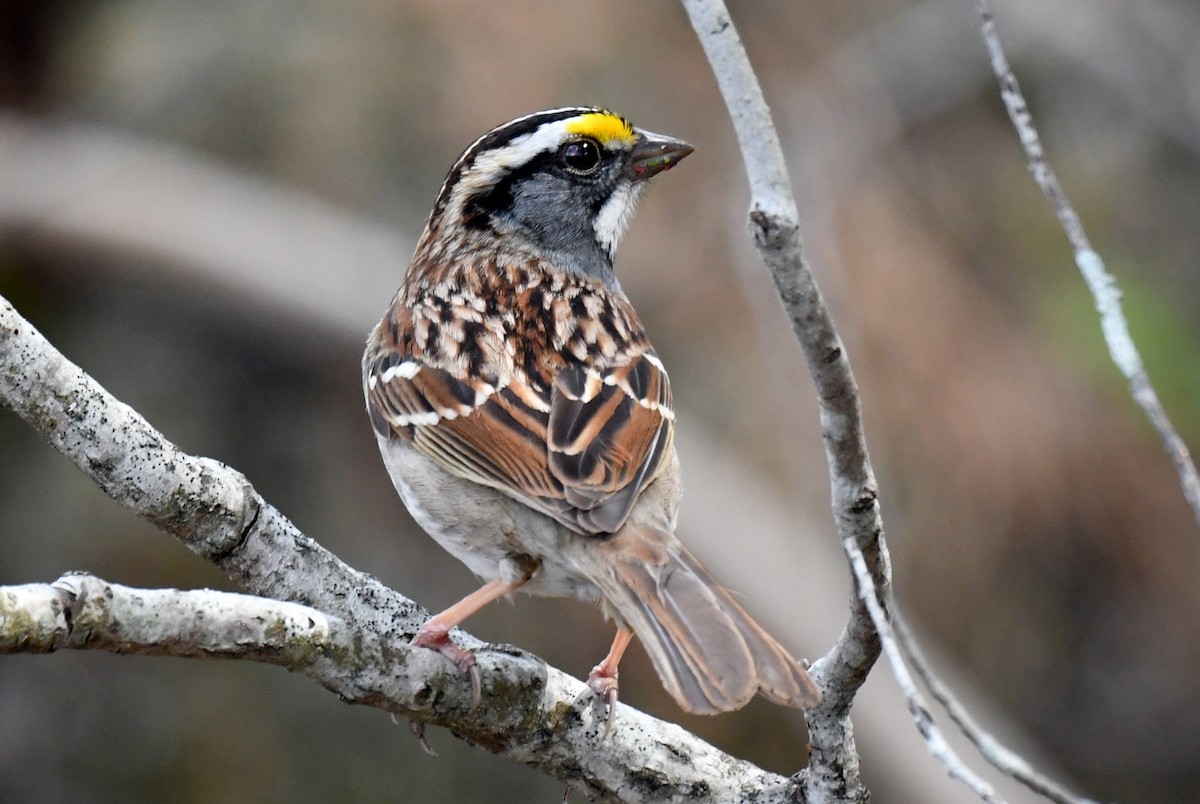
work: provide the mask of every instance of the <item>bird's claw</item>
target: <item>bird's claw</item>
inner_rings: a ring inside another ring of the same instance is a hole
[[[449,637],[448,630],[440,627],[428,628],[423,626],[413,638],[410,644],[415,647],[419,647],[435,650],[453,661],[461,673],[469,678],[472,691],[472,710],[481,702],[481,678],[473,652],[454,643]]]
[[[588,678],[587,684],[605,703],[607,710],[607,714],[603,737],[608,738],[614,723],[618,698],[619,685],[617,675],[606,671],[602,666],[594,668]]]
[[[425,722],[412,719],[410,718],[409,725],[410,730],[418,742],[423,751],[429,756],[437,758],[438,754],[428,743],[425,736]]]

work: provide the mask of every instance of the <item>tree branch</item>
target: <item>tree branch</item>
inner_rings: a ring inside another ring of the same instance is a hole
[[[362,665],[362,645],[355,646],[352,633],[341,620],[299,604],[213,590],[137,589],[107,582],[90,575],[72,573],[46,584],[0,587],[0,653],[37,653],[68,649],[94,649],[123,654],[246,659],[307,671],[311,675],[331,675],[312,668],[330,660],[347,669]]]
[[[1121,307],[1121,292],[1115,278],[1107,272],[1103,260],[1092,248],[1081,221],[1049,164],[1030,110],[1004,52],[995,25],[988,0],[976,0],[976,7],[982,22],[982,34],[989,52],[992,68],[1000,84],[1000,93],[1026,156],[1028,169],[1036,183],[1050,202],[1073,251],[1076,263],[1093,296],[1110,356],[1129,383],[1132,396],[1153,425],[1176,469],[1184,496],[1200,524],[1200,479],[1187,447],[1173,426],[1152,385],[1131,335]]]
[[[752,196],[749,222],[754,242],[769,272],[804,353],[820,399],[821,421],[832,486],[832,502],[840,537],[858,545],[870,556],[869,564],[875,585],[885,591],[890,583],[890,571],[877,500],[877,486],[866,450],[857,388],[848,359],[829,312],[805,258],[799,232],[798,215],[780,145],[758,82],[724,5],[718,0],[684,0],[684,5],[709,60],[732,117],[748,175]],[[822,660],[818,669],[825,697],[822,711],[845,712],[879,654],[879,643],[859,595],[853,618],[830,655]]]
[[[814,673],[826,696],[821,706],[807,713],[813,750],[805,786],[809,801],[864,801],[869,795],[858,774],[858,758],[847,710],[883,647],[915,723],[933,755],[985,802],[1002,802],[994,788],[966,766],[944,739],[914,682],[892,632],[889,611],[891,571],[877,498],[877,486],[866,447],[858,390],[846,352],[805,257],[799,231],[799,218],[779,139],[753,69],[722,0],[682,0],[710,63],[735,127],[751,189],[750,229],[756,246],[771,275],[804,353],[819,396],[822,428],[831,480],[833,511],[842,543],[851,566],[857,593],[846,628],[830,653],[814,664]]]
[[[476,649],[484,690],[482,701],[474,707],[470,683],[442,656],[432,651],[408,649],[408,640],[428,614],[414,602],[348,566],[306,536],[255,491],[241,474],[218,462],[184,453],[67,359],[0,296],[0,398],[117,502],[177,537],[194,552],[213,562],[243,588],[259,596],[301,604],[324,613],[331,635],[297,666],[350,703],[361,703],[447,728],[463,740],[566,781],[589,798],[652,801],[726,800],[793,801],[794,785],[787,779],[720,752],[683,729],[622,705],[610,736],[601,740],[605,717],[584,684],[513,647],[486,645],[457,630],[459,642]],[[57,626],[46,619],[46,587],[16,587],[42,614],[27,619],[30,634],[53,634]],[[341,635],[342,623],[355,648],[348,653]]]
[[[870,583],[866,588],[856,576],[857,595],[852,603],[850,619],[831,652],[812,667],[825,699],[820,706],[806,713],[813,748],[805,786],[810,801],[865,801],[869,795],[860,778],[857,749],[848,715],[853,698],[879,656],[879,626],[886,627],[886,613],[880,608],[874,613],[863,600],[878,594],[885,600],[890,585],[890,569],[877,500],[877,486],[867,454],[857,388],[847,356],[804,255],[796,207],[777,134],[756,77],[728,13],[720,0],[683,0],[683,4],[710,63],[731,116],[741,149],[751,188],[750,227],[754,242],[769,272],[804,353],[819,396],[822,429],[831,479],[832,505],[839,535],[847,552],[862,554]]]

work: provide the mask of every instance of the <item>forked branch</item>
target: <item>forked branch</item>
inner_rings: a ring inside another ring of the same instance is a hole
[[[846,713],[853,698],[883,648],[907,701],[915,724],[935,758],[985,802],[1002,801],[992,786],[964,764],[943,737],[911,675],[890,624],[891,572],[877,498],[877,488],[865,441],[858,390],[847,355],[805,257],[799,231],[799,217],[777,132],[745,50],[721,0],[682,0],[714,72],[736,130],[751,188],[750,228],[758,251],[767,267],[805,355],[819,397],[822,428],[831,482],[833,511],[842,543],[850,564],[857,593],[845,631],[829,654],[816,663],[813,670],[827,697],[823,705],[807,714],[813,750],[805,789],[810,801],[864,800],[867,793],[858,776],[858,758]]]

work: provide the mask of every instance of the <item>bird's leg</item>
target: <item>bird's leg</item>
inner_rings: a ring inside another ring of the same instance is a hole
[[[589,687],[602,697],[608,709],[605,731],[607,737],[614,721],[618,696],[618,665],[634,635],[632,631],[625,628],[618,628],[608,655],[590,672],[587,683]]]
[[[432,617],[423,624],[411,641],[411,646],[428,648],[439,652],[451,659],[471,680],[473,695],[473,705],[478,704],[481,697],[481,682],[473,652],[455,644],[449,637],[449,631],[490,603],[516,590],[526,583],[529,578],[525,577],[515,581],[497,579],[489,582],[460,601]]]

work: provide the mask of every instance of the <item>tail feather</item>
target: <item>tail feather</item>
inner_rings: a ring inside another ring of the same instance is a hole
[[[700,713],[713,713],[738,708],[754,694],[755,689],[747,684],[752,678],[752,669],[747,660],[744,667],[734,668],[732,672],[708,669],[705,656],[695,648],[700,644],[692,634],[689,639],[681,639],[672,633],[680,626],[657,614],[648,606],[642,605],[636,593],[625,595],[617,605],[623,617],[642,641],[667,691],[688,711]],[[741,680],[742,689],[731,689],[727,680]],[[633,593],[632,587],[624,586],[623,592]]]
[[[638,550],[621,550],[621,557],[607,565],[610,569],[599,581],[608,603],[641,639],[668,692],[689,712],[709,714],[741,708],[758,692],[776,703],[802,708],[814,707],[820,700],[820,692],[806,670],[748,614],[681,543],[669,534],[656,531],[629,533],[622,534],[639,539]]]

